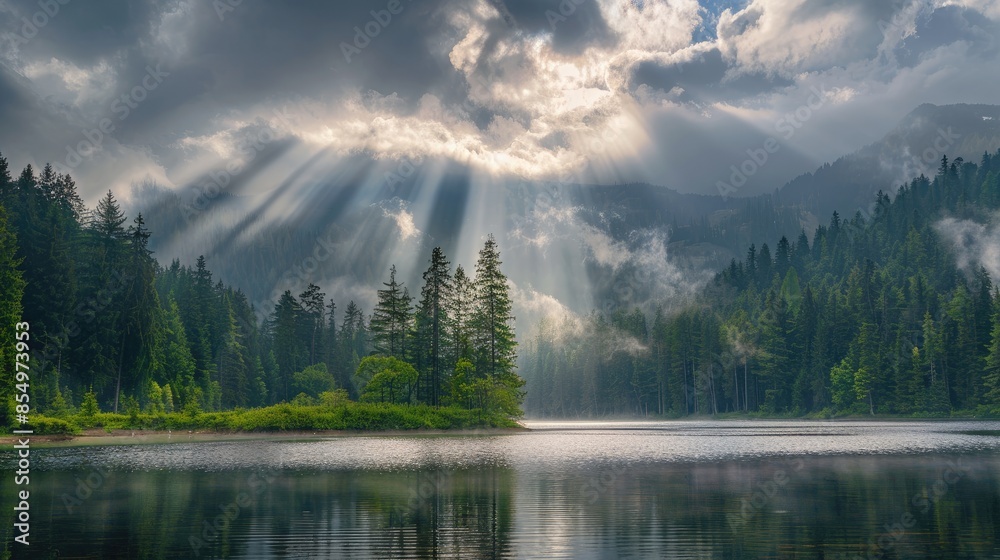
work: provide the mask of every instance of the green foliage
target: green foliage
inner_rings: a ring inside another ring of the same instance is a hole
[[[390,270],[390,282],[384,283],[385,289],[377,291],[378,301],[375,307],[371,321],[371,330],[376,351],[387,356],[399,358],[405,358],[405,344],[412,320],[412,306],[411,299],[403,284],[396,281],[396,268],[393,264]]]
[[[8,224],[8,213],[4,206],[0,204],[0,340],[4,341],[0,346],[0,371],[5,372],[0,378],[0,425],[12,425],[14,420],[15,354],[11,341],[15,340],[15,324],[22,320],[22,299],[25,283],[19,267],[23,259],[16,256],[18,243],[12,228]],[[0,156],[0,188],[10,185],[10,178],[6,170],[6,161]]]
[[[80,416],[87,418],[91,418],[97,415],[100,411],[96,395],[92,390],[88,390],[84,395],[80,408]]]
[[[398,404],[411,403],[414,397],[413,390],[419,375],[413,366],[394,357],[369,356],[362,360],[355,374],[361,388],[361,400],[367,402],[394,403]]]
[[[305,393],[300,393],[292,399],[291,404],[294,406],[313,406],[317,405],[318,399],[309,395]]]
[[[123,398],[123,409],[125,412],[133,421],[137,419],[140,412],[140,406],[138,400],[133,396],[129,395]]]
[[[448,350],[450,346],[449,317],[448,310],[453,287],[449,264],[440,247],[435,247],[432,252],[429,268],[423,273],[424,285],[415,315],[412,350],[411,355],[421,375],[420,388],[424,390],[418,396],[424,402],[435,406],[442,400],[448,367]]]
[[[328,371],[325,363],[318,363],[310,366],[299,372],[293,373],[293,390],[303,393],[311,397],[316,398],[322,393],[333,389],[334,385],[334,381],[332,376]]]
[[[349,396],[346,390],[342,389],[338,389],[331,391],[326,391],[320,394],[319,397],[320,404],[325,407],[336,407],[344,405],[349,401]]]
[[[210,430],[224,432],[259,432],[327,430],[382,430],[492,428],[513,428],[519,426],[503,414],[452,407],[433,407],[425,405],[406,405],[383,403],[338,402],[334,404],[316,403],[309,396],[303,396],[301,403],[281,404],[261,408],[237,409],[223,412],[158,414],[140,413],[134,415],[110,413],[100,413],[86,418],[79,414],[59,420],[34,414],[32,424],[37,433],[76,433],[81,428],[101,428],[109,432],[116,430]]]
[[[189,417],[195,417],[203,413],[203,409],[201,405],[201,399],[196,395],[187,399],[182,410],[182,414]]]
[[[832,388],[832,394],[833,402],[839,410],[846,410],[851,408],[855,401],[857,394],[854,387],[854,369],[847,358],[845,358],[832,369],[831,368],[830,377]]]
[[[80,430],[78,426],[71,422],[66,418],[56,418],[35,414],[31,418],[29,426],[37,435],[69,435],[79,433]]]
[[[500,255],[493,234],[489,235],[476,263],[475,298],[471,321],[476,358],[477,372],[481,375],[493,378],[503,378],[514,374],[516,355],[516,342],[513,328],[512,303],[508,281],[500,269]]]
[[[46,412],[49,415],[56,418],[62,418],[74,413],[73,409],[64,397],[61,391],[59,391],[57,385],[57,390]]]
[[[472,397],[473,393],[471,387],[474,376],[474,366],[470,360],[462,358],[458,361],[451,379],[449,400],[450,404],[472,408]]]

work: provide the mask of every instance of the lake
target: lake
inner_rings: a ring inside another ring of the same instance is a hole
[[[318,437],[293,441],[257,440],[193,443],[175,434],[169,444],[53,447],[32,449],[30,550],[33,558],[671,558],[684,559],[811,558],[1000,558],[1000,422],[899,422],[701,421],[697,422],[526,422],[532,431],[497,435],[427,435]],[[5,503],[14,504],[12,476],[6,476],[3,487]],[[5,547],[12,547],[12,508],[7,508]],[[2,458],[12,473],[13,455],[8,447]]]

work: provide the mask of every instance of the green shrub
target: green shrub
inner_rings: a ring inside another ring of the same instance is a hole
[[[48,417],[39,415],[35,415],[31,417],[29,425],[35,434],[45,435],[62,434],[72,434],[80,432],[77,427],[63,419]]]
[[[205,430],[247,432],[326,430],[369,430],[446,429],[490,427],[516,427],[516,423],[500,413],[489,413],[474,409],[381,403],[360,403],[348,401],[341,392],[326,392],[322,405],[285,403],[262,408],[238,409],[222,412],[194,412],[187,410],[182,413],[133,413],[127,414],[97,413],[90,417],[80,414],[69,417],[69,425],[85,428],[103,428],[107,431],[135,429]]]
[[[84,396],[80,408],[80,415],[91,418],[98,414],[100,411],[96,395],[91,388]]]

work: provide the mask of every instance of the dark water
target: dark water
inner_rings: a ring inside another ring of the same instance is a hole
[[[12,544],[12,506],[4,507],[5,545],[17,557],[46,558],[718,558],[1000,558],[1000,423],[681,422],[677,423],[532,423],[533,432],[494,436],[343,437],[291,442],[263,441],[37,449],[32,453],[30,557]],[[4,504],[14,504],[12,477],[3,478]],[[4,462],[10,472],[11,454],[5,450]]]

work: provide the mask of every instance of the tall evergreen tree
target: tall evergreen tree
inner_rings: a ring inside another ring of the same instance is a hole
[[[15,327],[22,319],[21,301],[25,285],[19,267],[21,263],[16,255],[17,243],[16,237],[8,225],[7,211],[0,203],[0,337],[5,341],[15,341]],[[0,422],[6,427],[14,424],[13,408],[16,371],[20,371],[15,366],[16,349],[11,342],[0,344],[0,367],[5,373],[0,381]],[[6,170],[0,167],[0,176]]]
[[[424,284],[415,317],[417,339],[419,343],[418,351],[424,355],[426,363],[424,370],[425,383],[428,387],[427,399],[431,405],[438,406],[445,383],[444,375],[452,369],[446,358],[448,317],[447,308],[451,296],[452,282],[450,272],[450,264],[445,257],[440,247],[435,247],[432,252],[429,268],[423,274]]]
[[[396,281],[396,267],[392,266],[390,270],[390,277],[389,282],[383,283],[386,289],[378,290],[377,294],[378,300],[373,313],[371,323],[371,329],[375,350],[386,356],[405,359],[406,337],[409,330],[412,318],[412,304],[403,284]]]
[[[322,353],[324,317],[325,293],[321,292],[319,287],[309,282],[308,288],[298,297],[303,311],[302,320],[305,334],[308,338],[309,350],[308,363],[312,365],[321,361]]]
[[[277,365],[277,385],[276,389],[279,399],[287,401],[292,397],[290,390],[293,373],[305,367],[305,361],[297,327],[299,317],[302,312],[300,305],[287,289],[281,296],[275,307],[272,317],[272,333],[275,349],[275,357]]]
[[[451,297],[448,303],[449,337],[452,345],[449,362],[456,363],[461,359],[472,360],[472,318],[475,301],[475,290],[472,280],[465,272],[464,268],[460,265],[456,267],[452,283]]]
[[[352,299],[346,308],[339,333],[340,357],[340,366],[343,371],[342,375],[346,375],[346,380],[352,380],[356,370],[363,356],[367,355],[366,348],[367,344],[363,313]],[[357,398],[358,392],[352,381],[347,381],[344,386],[353,398]]]
[[[476,370],[478,374],[491,378],[502,379],[515,375],[516,343],[513,325],[512,304],[508,282],[500,267],[502,263],[495,239],[491,233],[488,237],[476,263],[475,300],[472,318],[474,342],[478,356]]]
[[[222,347],[219,352],[218,365],[218,381],[221,392],[221,403],[224,408],[246,407],[251,399],[249,367],[245,360],[245,348],[242,343],[242,336],[238,328],[236,318],[233,309],[229,308],[229,327],[226,331]]]

